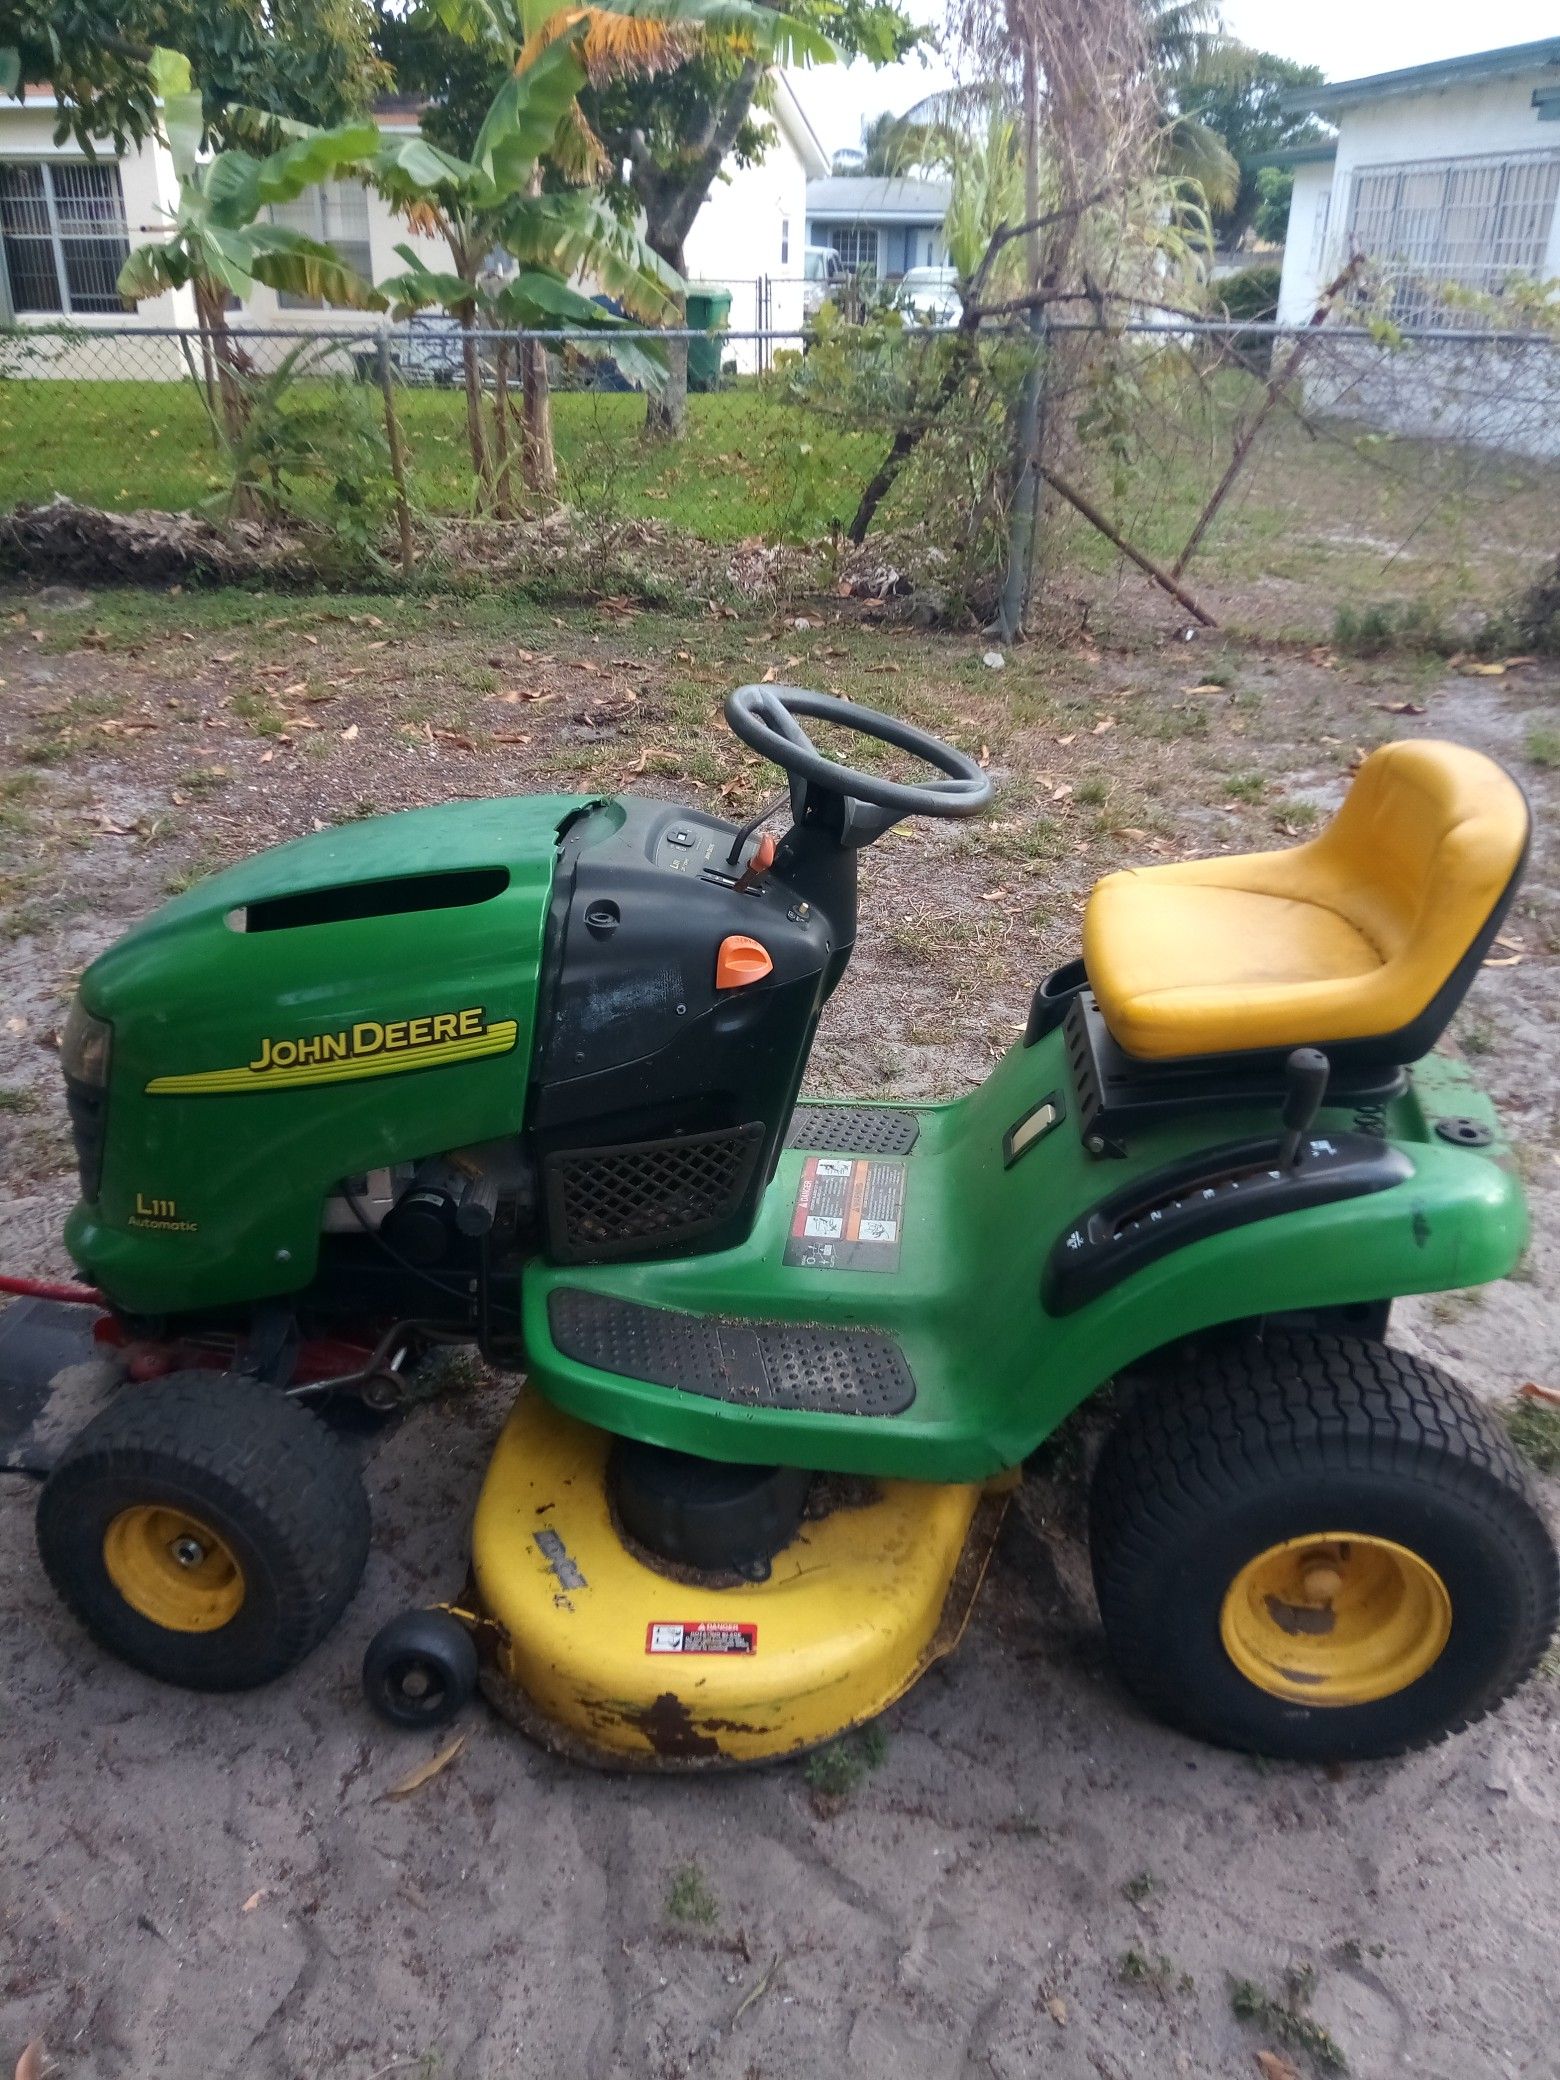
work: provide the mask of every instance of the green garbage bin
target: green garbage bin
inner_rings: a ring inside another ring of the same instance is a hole
[[[691,391],[706,392],[719,388],[723,343],[720,336],[728,323],[732,300],[731,291],[720,288],[690,289],[686,298],[686,322],[690,330],[709,333],[711,337],[690,340],[688,355],[688,384]]]

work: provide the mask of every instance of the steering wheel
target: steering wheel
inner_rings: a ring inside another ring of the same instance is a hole
[[[817,691],[771,684],[747,684],[731,692],[724,705],[727,722],[739,739],[789,773],[796,822],[816,816],[819,804],[809,799],[816,793],[839,804],[840,842],[850,847],[864,845],[905,816],[967,817],[989,805],[994,788],[973,757],[896,717]],[[945,777],[924,783],[905,783],[856,770],[824,755],[813,745],[799,718],[817,718],[912,754]]]

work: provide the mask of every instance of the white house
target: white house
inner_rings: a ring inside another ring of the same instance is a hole
[[[1305,383],[1312,406],[1398,433],[1462,441],[1539,456],[1560,455],[1560,349],[1547,341],[1528,345],[1437,339],[1413,343],[1413,331],[1502,329],[1499,309],[1473,312],[1448,289],[1499,299],[1515,279],[1560,280],[1560,37],[1290,93],[1284,103],[1292,111],[1310,110],[1337,125],[1337,140],[1288,154],[1294,177],[1278,309],[1279,322],[1301,326],[1310,319],[1326,287],[1356,255],[1363,257],[1372,289],[1411,340],[1396,353],[1338,343],[1313,358]]]
[[[169,153],[154,141],[116,157],[106,145],[91,159],[72,138],[53,142],[59,107],[48,90],[29,89],[24,103],[0,99],[0,323],[69,324],[84,332],[132,329],[148,335],[126,375],[182,374],[178,344],[157,341],[160,330],[195,324],[189,292],[165,295],[127,310],[114,285],[130,247],[165,230],[178,190]],[[728,166],[718,178],[685,243],[690,279],[732,291],[732,329],[799,328],[807,180],[827,170],[827,156],[784,73],[775,73],[767,116],[772,141],[760,164]],[[275,213],[279,221],[334,242],[361,273],[378,280],[400,269],[396,245],[409,244],[434,267],[449,264],[443,242],[413,233],[379,196],[348,179],[318,186]],[[238,322],[246,326],[310,330],[375,325],[374,316],[324,308],[257,286]],[[379,112],[382,128],[410,127],[416,114],[398,106]],[[80,374],[113,373],[82,352]],[[753,366],[754,347],[736,347],[742,366]]]
[[[1497,292],[1513,274],[1560,278],[1560,36],[1359,79],[1293,91],[1284,98],[1289,112],[1311,111],[1337,125],[1337,141],[1288,154],[1295,174],[1280,292],[1279,321],[1301,325],[1310,317],[1320,292],[1355,252],[1362,252],[1393,287],[1395,313],[1402,322],[1430,322],[1438,312],[1437,282]]]
[[[713,185],[684,245],[689,279],[695,287],[725,287],[732,295],[730,327],[735,332],[797,333],[803,324],[803,256],[809,184],[828,171],[829,158],[784,71],[771,74],[772,95],[767,112],[770,141],[761,162],[743,167],[730,162]],[[757,342],[734,340],[728,358],[746,372],[764,362]]]

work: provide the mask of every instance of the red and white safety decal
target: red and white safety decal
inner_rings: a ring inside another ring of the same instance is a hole
[[[735,1655],[754,1654],[757,1650],[757,1624],[710,1620],[706,1621],[655,1621],[647,1626],[646,1652],[653,1655],[662,1654]]]

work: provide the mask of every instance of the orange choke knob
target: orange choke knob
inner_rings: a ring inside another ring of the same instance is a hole
[[[723,940],[718,950],[716,968],[716,988],[722,990],[743,987],[761,981],[773,971],[773,961],[766,948],[752,937],[734,933]]]

